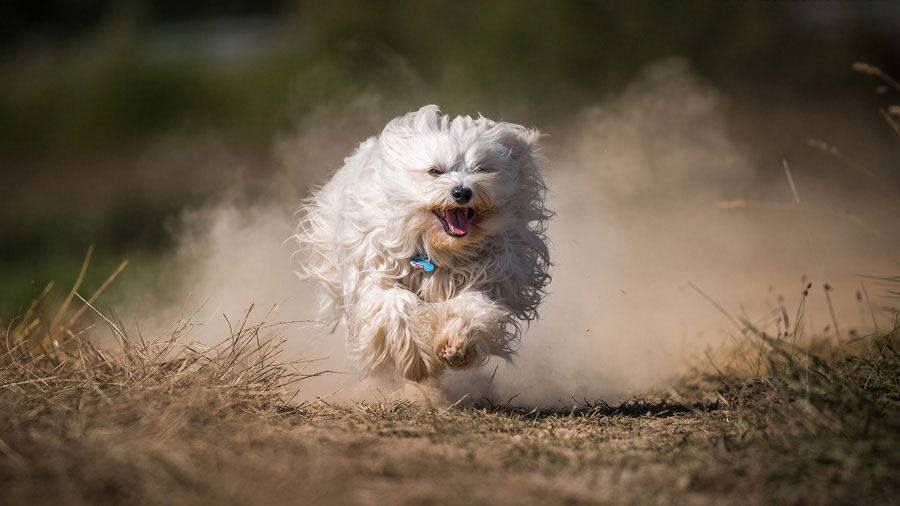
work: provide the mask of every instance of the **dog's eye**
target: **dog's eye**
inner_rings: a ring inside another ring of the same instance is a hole
[[[436,177],[440,177],[443,173],[442,169],[437,168],[431,168],[428,172],[431,176]]]
[[[479,165],[474,167],[470,170],[470,173],[482,173],[489,172],[489,169],[483,166]]]

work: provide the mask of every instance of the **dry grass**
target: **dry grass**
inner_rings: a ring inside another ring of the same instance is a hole
[[[56,311],[44,315],[49,286],[21,318],[0,332],[0,501],[9,505],[186,504],[512,504],[894,504],[900,501],[900,361],[896,312],[891,327],[862,336],[852,335],[837,343],[802,336],[803,301],[792,315],[781,305],[774,335],[715,304],[736,327],[736,338],[725,349],[707,352],[694,369],[661,393],[613,406],[600,401],[583,401],[566,411],[530,409],[488,403],[464,410],[424,408],[404,401],[334,405],[324,402],[296,405],[289,394],[305,377],[303,367],[281,361],[277,325],[236,323],[218,346],[201,351],[186,345],[191,324],[182,319],[164,335],[151,340],[127,336],[120,325],[91,308],[113,277],[86,300],[77,294],[89,257],[78,280]],[[91,344],[97,328],[82,323],[88,316],[113,330],[118,346],[113,352]],[[879,278],[890,298],[900,293],[900,277]],[[854,68],[898,87],[878,69],[858,63]],[[719,204],[727,208],[767,205],[738,200]],[[893,107],[883,113],[898,134]],[[820,143],[813,146],[841,157],[836,148]]]
[[[219,346],[201,352],[183,344],[190,325],[183,321],[150,343],[117,331],[119,347],[115,352],[97,349],[83,333],[58,322],[74,320],[57,311],[45,318],[37,304],[0,338],[0,484],[5,504],[598,504],[825,504],[894,503],[900,490],[895,475],[900,462],[900,361],[896,349],[895,328],[836,345],[819,342],[801,347],[798,325],[772,337],[741,321],[744,344],[716,354],[664,394],[611,406],[603,402],[581,402],[565,412],[483,404],[466,410],[423,408],[402,400],[344,405],[290,403],[290,386],[305,377],[301,369],[278,361],[280,345],[274,325],[237,323]]]
[[[119,348],[113,351],[98,349],[87,336],[93,332],[93,325],[78,331],[75,326],[91,305],[76,292],[82,276],[57,310],[45,315],[41,303],[52,287],[48,288],[22,318],[0,335],[0,478],[5,504],[172,504],[268,502],[269,495],[278,494],[276,485],[292,476],[296,455],[279,442],[281,425],[272,422],[286,409],[285,389],[305,377],[301,367],[279,360],[281,344],[274,325],[237,323],[219,345],[201,351],[185,344],[191,323],[181,318],[166,334],[149,341],[129,338],[116,323],[95,312],[95,319],[113,329]],[[73,295],[84,302],[79,310],[68,310]],[[254,451],[258,445],[271,445],[263,452]],[[260,490],[246,488],[248,483],[260,486]]]

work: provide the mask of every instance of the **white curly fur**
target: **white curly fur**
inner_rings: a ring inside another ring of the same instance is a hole
[[[407,379],[417,381],[438,376],[445,367],[460,368],[484,363],[491,354],[510,358],[523,323],[538,317],[537,309],[549,279],[549,255],[544,231],[551,214],[544,206],[546,187],[538,168],[537,143],[540,133],[514,124],[464,116],[449,119],[433,104],[390,121],[379,136],[364,140],[330,181],[305,201],[296,237],[302,259],[301,276],[318,281],[321,318],[333,329],[342,321],[347,327],[350,352],[371,371],[393,366]],[[465,237],[451,236],[434,212],[461,207],[475,211]],[[472,188],[472,200],[461,206],[451,196],[450,189],[460,186]],[[409,260],[418,254],[428,258],[437,266],[431,273],[412,266]]]

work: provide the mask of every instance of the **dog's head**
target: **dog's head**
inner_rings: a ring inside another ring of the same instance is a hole
[[[404,227],[402,235],[415,237],[431,258],[442,259],[464,256],[474,250],[471,246],[531,219],[526,210],[542,197],[543,183],[535,166],[535,149],[540,133],[511,123],[495,122],[483,117],[458,116],[452,119],[440,113],[438,106],[430,105],[390,121],[378,138],[378,155],[383,166],[383,176],[379,181],[392,207],[394,224]]]

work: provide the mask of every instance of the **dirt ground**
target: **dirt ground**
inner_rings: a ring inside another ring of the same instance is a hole
[[[771,416],[771,425],[752,419],[741,399],[748,391],[717,393],[717,402],[633,401],[614,407],[603,404],[577,406],[570,412],[543,412],[501,407],[435,409],[419,407],[407,401],[345,405],[271,406],[257,398],[226,396],[214,389],[191,391],[144,389],[96,382],[77,395],[16,404],[7,387],[3,393],[4,415],[0,417],[0,479],[5,504],[404,504],[892,504],[897,502],[897,432],[883,433],[874,422],[868,432],[800,430]],[[759,404],[759,416],[769,405]]]
[[[0,335],[0,504],[18,505],[360,504],[436,505],[443,504],[896,504],[900,485],[900,356],[896,348],[897,321],[888,331],[855,337],[839,344],[823,339],[802,347],[789,334],[773,338],[747,327],[744,346],[708,352],[704,361],[659,393],[613,405],[600,401],[583,401],[566,410],[543,410],[479,400],[467,408],[422,406],[406,400],[333,403],[326,399],[297,403],[290,395],[307,377],[278,358],[284,341],[265,333],[266,324],[236,326],[220,345],[202,353],[181,345],[178,327],[165,341],[146,342],[122,334],[118,350],[100,349],[83,336],[31,310]]]

